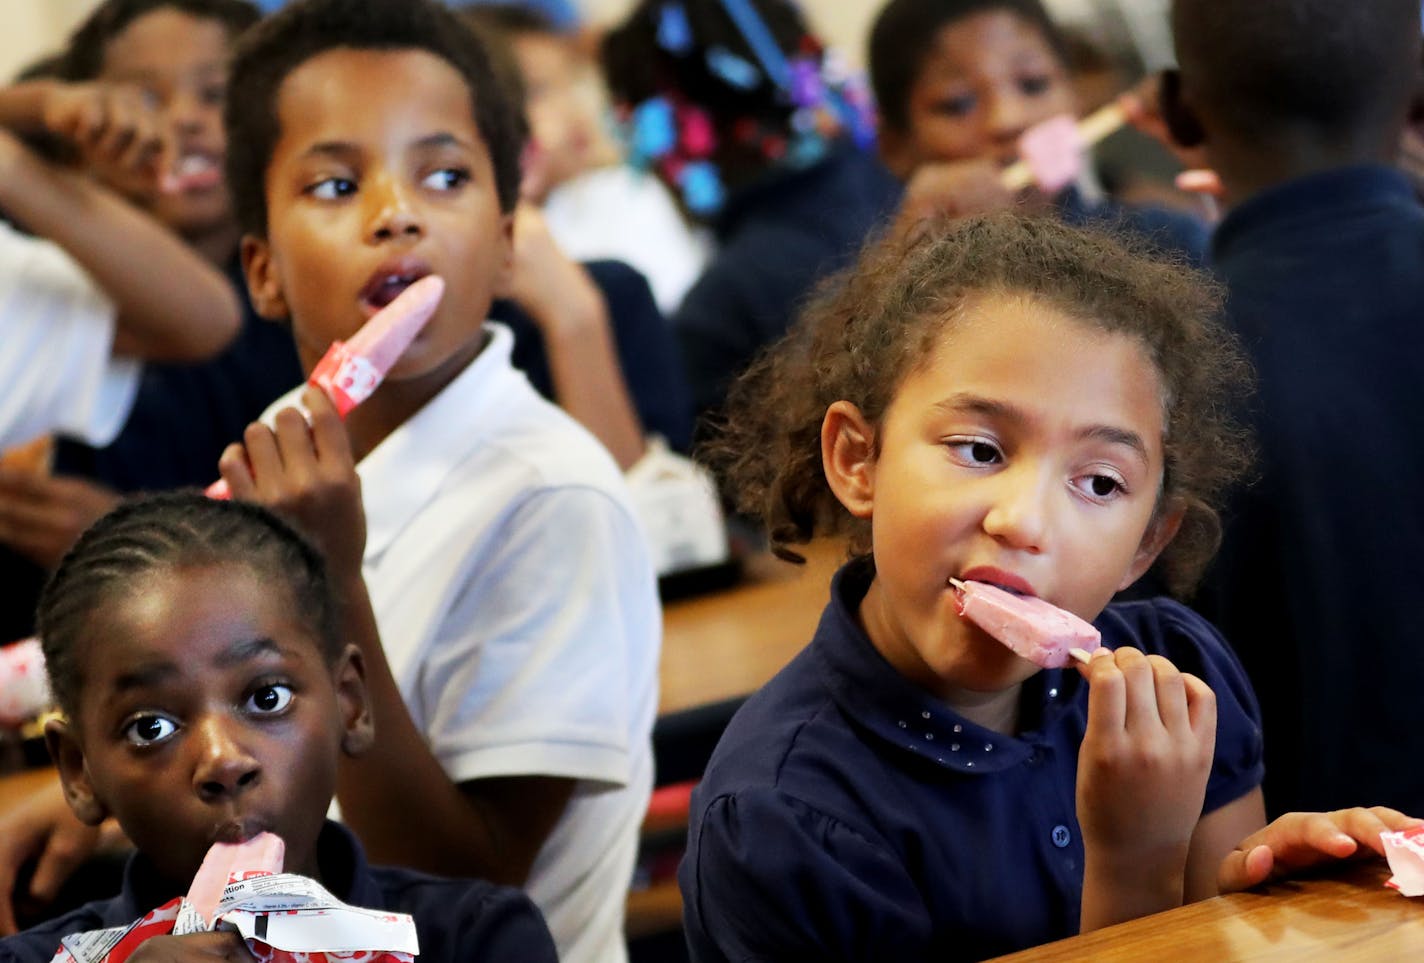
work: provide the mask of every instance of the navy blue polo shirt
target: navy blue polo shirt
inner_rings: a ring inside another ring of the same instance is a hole
[[[450,880],[399,868],[369,866],[357,838],[341,825],[328,821],[318,840],[318,860],[324,886],[339,899],[351,906],[408,913],[415,921],[422,963],[476,960],[515,960],[533,963],[555,963],[558,955],[540,913],[521,891],[477,880]],[[56,919],[0,941],[0,963],[48,963],[65,935],[126,924],[181,894],[156,876],[147,860],[136,853],[126,865],[122,892],[112,899],[94,902]]]
[[[1076,758],[1086,725],[1087,687],[1075,670],[1043,670],[1024,684],[1019,735],[1003,735],[970,722],[896,672],[869,642],[855,615],[872,577],[863,560],[844,567],[832,583],[832,597],[811,644],[737,713],[722,738],[693,797],[688,851],[679,871],[688,939],[696,961],[980,959],[1061,938],[1078,932],[1084,849],[1075,815]],[[1211,686],[1218,700],[1218,736],[1203,812],[1213,811],[1252,790],[1262,780],[1261,741],[1254,696],[1236,660],[1220,636],[1195,613],[1167,599],[1112,604],[1096,621],[1106,646],[1132,645],[1167,657]]]
[[[1228,314],[1255,368],[1258,385],[1249,414],[1259,451],[1255,482],[1228,507],[1223,546],[1202,598],[1202,611],[1232,640],[1260,697],[1266,742],[1266,802],[1270,813],[1380,804],[1424,814],[1424,731],[1419,724],[1420,680],[1424,678],[1424,624],[1417,604],[1424,530],[1424,212],[1405,175],[1385,166],[1355,166],[1303,177],[1263,190],[1232,209],[1213,237],[1213,267],[1227,287]]]

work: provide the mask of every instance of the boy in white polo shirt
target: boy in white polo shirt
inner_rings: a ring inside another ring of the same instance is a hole
[[[307,523],[346,586],[355,635],[361,635],[361,578],[369,590],[380,640],[364,644],[380,733],[375,751],[342,771],[338,797],[343,815],[377,859],[439,872],[523,884],[542,910],[566,962],[622,959],[622,912],[652,778],[651,744],[661,623],[654,574],[618,468],[592,436],[539,396],[510,364],[511,334],[482,320],[508,277],[521,145],[516,120],[476,39],[445,8],[426,0],[306,0],[287,7],[243,37],[235,56],[227,114],[229,181],[244,234],[243,260],[254,303],[266,317],[289,317],[307,371],[334,338],[348,339],[372,312],[421,275],[440,274],[447,289],[435,316],[374,394],[341,425],[320,394],[307,392],[311,427],[292,409],[274,416],[275,430],[255,424],[221,462],[233,493],[283,508]]]

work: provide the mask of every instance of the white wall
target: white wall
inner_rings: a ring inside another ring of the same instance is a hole
[[[16,72],[36,59],[57,49],[72,28],[97,4],[97,0],[0,0],[0,81],[8,81]]]

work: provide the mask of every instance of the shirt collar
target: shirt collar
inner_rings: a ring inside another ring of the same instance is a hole
[[[875,574],[870,559],[857,559],[844,566],[833,579],[831,598],[811,644],[830,694],[847,716],[885,743],[952,771],[968,775],[1000,772],[1028,762],[1041,738],[1062,716],[1081,682],[1077,673],[1054,669],[1040,671],[1023,685],[1020,716],[1028,728],[1017,736],[1004,735],[970,721],[925,690],[911,683],[889,664],[868,639],[855,614]]]
[[[1417,205],[1409,179],[1401,172],[1385,165],[1366,164],[1334,169],[1304,176],[1264,189],[1234,207],[1223,219],[1214,232],[1211,243],[1213,261],[1219,265],[1241,245],[1251,244],[1264,232],[1282,232],[1299,237],[1314,236],[1301,225],[1338,218],[1343,212],[1372,210],[1400,203]]]
[[[365,555],[367,562],[379,557],[419,510],[430,501],[452,469],[487,436],[501,398],[506,397],[512,382],[523,381],[523,376],[512,367],[513,334],[503,325],[487,322],[483,326],[487,343],[469,365],[428,403],[382,441],[357,466],[366,498],[367,537]]]

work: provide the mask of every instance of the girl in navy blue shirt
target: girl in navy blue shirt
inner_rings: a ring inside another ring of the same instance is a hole
[[[1379,831],[1418,824],[1390,809],[1287,815],[1266,827],[1261,791],[1261,737],[1255,698],[1230,648],[1202,618],[1169,599],[1108,604],[1159,560],[1168,584],[1187,590],[1215,545],[1217,525],[1210,503],[1246,463],[1242,437],[1225,417],[1229,390],[1244,383],[1241,355],[1214,318],[1216,293],[1193,273],[1131,252],[1114,240],[1052,222],[999,215],[956,222],[937,235],[884,242],[809,310],[796,329],[740,382],[720,448],[744,509],[762,513],[780,550],[824,531],[849,533],[853,559],[834,579],[830,604],[810,645],[740,711],[725,733],[693,798],[688,854],[679,872],[694,959],[979,959],[1257,884],[1273,874],[1379,846]],[[1085,667],[1040,670],[961,617],[951,579],[979,580],[1040,597],[1097,624],[1105,645]]]

